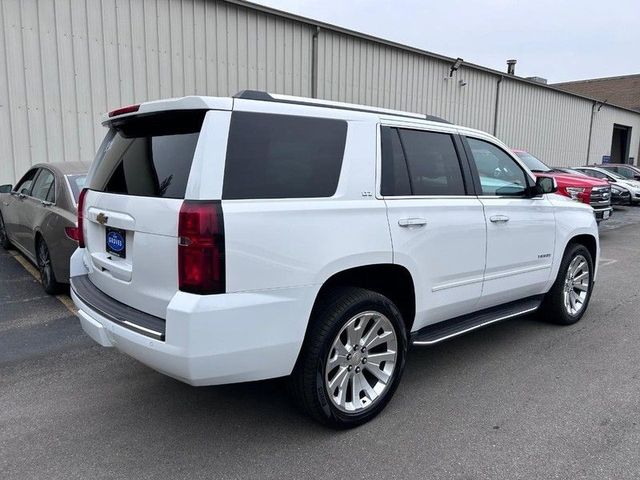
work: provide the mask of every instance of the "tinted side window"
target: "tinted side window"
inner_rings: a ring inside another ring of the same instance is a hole
[[[31,196],[40,200],[47,200],[48,195],[54,184],[54,176],[52,172],[47,169],[42,168],[34,183],[32,191]]]
[[[171,198],[184,198],[186,188],[195,150],[205,113],[204,111],[173,111],[133,117],[114,122],[112,128],[103,142],[91,170],[90,189],[111,193],[128,195]]]
[[[346,139],[347,123],[341,120],[244,112],[234,112],[232,116],[227,151],[223,190],[223,199],[297,198],[328,197],[335,193],[340,175]]]
[[[388,127],[382,127],[381,131],[382,161],[382,172],[381,193],[385,196],[404,196],[411,195],[411,190],[407,166],[399,136],[397,129]]]
[[[527,176],[524,171],[513,158],[496,146],[488,142],[472,138],[467,138],[480,179],[483,195],[500,196],[524,196],[528,185]]]
[[[462,173],[457,153],[452,136],[448,134],[406,129],[398,129],[399,134],[407,164],[410,182],[413,195],[466,195]]]
[[[31,191],[31,187],[36,173],[37,173],[38,169],[32,169],[26,173],[15,188],[14,191],[24,194],[29,195]]]

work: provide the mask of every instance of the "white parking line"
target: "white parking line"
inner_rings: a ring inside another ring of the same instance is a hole
[[[9,251],[10,255],[23,266],[28,273],[30,273],[40,284],[40,276],[38,270],[26,259],[22,255],[15,251]],[[69,297],[65,295],[54,295],[69,311],[75,315],[77,314],[77,310],[75,305]]]
[[[611,265],[617,263],[618,260],[614,259],[610,259],[600,258],[599,265],[600,267],[605,266]]]

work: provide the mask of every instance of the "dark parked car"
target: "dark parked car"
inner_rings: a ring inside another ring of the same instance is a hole
[[[69,258],[77,246],[76,240],[77,236],[76,222],[78,197],[85,181],[88,165],[80,162],[67,162],[54,164],[42,164],[34,166],[23,176],[16,186],[4,185],[0,187],[0,245],[6,249],[13,245],[38,267],[43,287],[47,293],[53,294],[59,291],[61,283],[69,283]]]

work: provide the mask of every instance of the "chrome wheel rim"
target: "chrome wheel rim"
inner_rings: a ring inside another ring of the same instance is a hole
[[[40,271],[41,281],[44,285],[48,284],[50,279],[50,260],[47,248],[45,244],[41,242],[38,248],[38,266]]]
[[[570,263],[566,275],[563,292],[565,309],[570,315],[574,316],[581,312],[584,307],[586,302],[590,284],[590,274],[589,265],[586,259],[583,255],[577,255]]]
[[[343,413],[359,413],[371,407],[385,392],[391,383],[397,361],[397,336],[391,321],[384,315],[375,311],[365,311],[354,316],[344,325],[332,343],[325,367],[325,387],[332,404]]]

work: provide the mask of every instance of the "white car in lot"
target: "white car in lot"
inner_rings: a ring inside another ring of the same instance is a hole
[[[535,178],[503,143],[487,134],[423,115],[247,91],[232,98],[190,97],[145,103],[111,112],[103,124],[109,129],[93,164],[79,202],[79,248],[71,258],[71,291],[84,330],[99,344],[121,350],[158,371],[193,385],[211,385],[288,376],[294,398],[313,418],[335,427],[351,427],[369,420],[385,407],[399,383],[410,345],[429,345],[489,324],[543,309],[546,320],[569,325],[579,320],[587,308],[596,275],[599,250],[597,226],[591,207],[554,194],[554,180]],[[483,167],[500,164],[500,179]]]
[[[640,181],[627,178],[613,171],[596,167],[571,167],[575,170],[579,172],[592,177],[609,181],[612,184],[630,192],[630,204],[634,204],[640,202]]]

